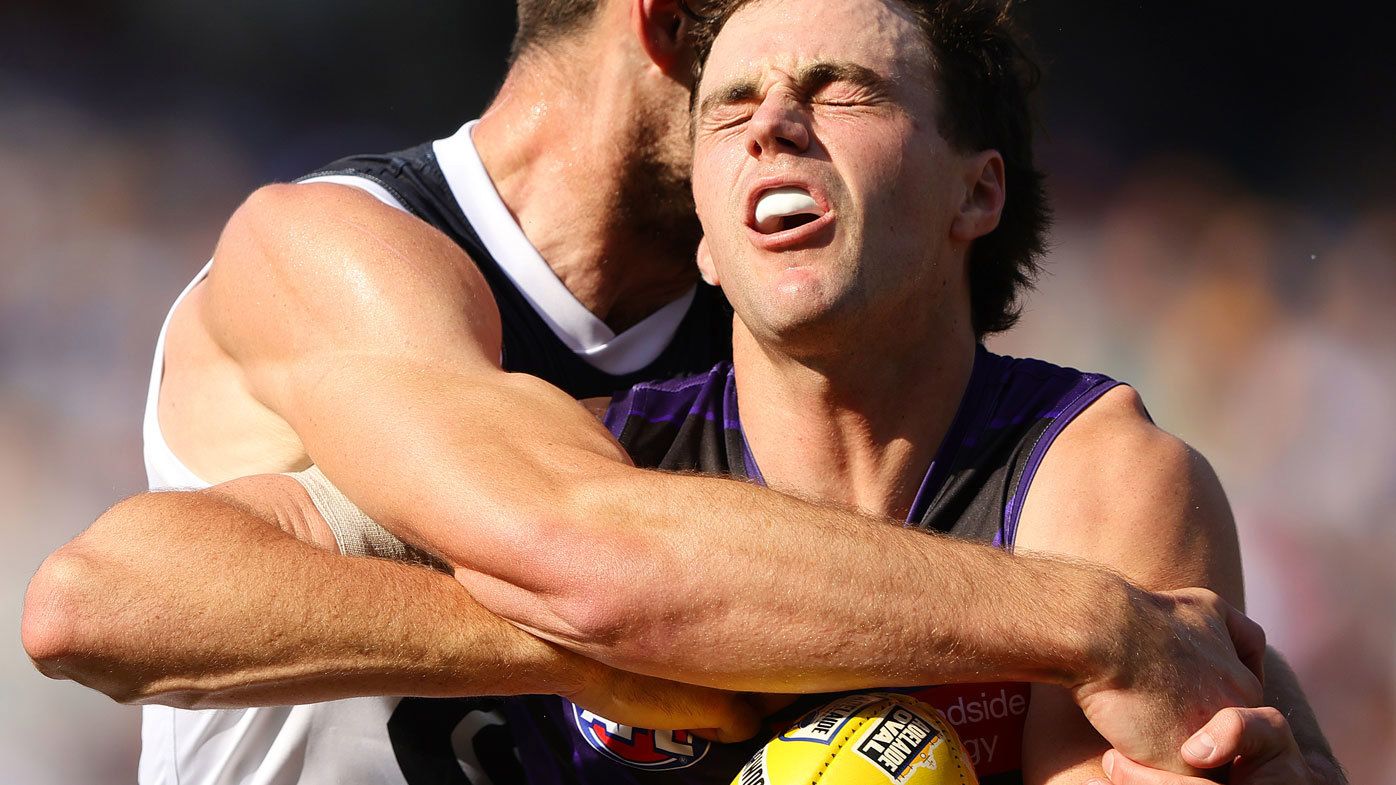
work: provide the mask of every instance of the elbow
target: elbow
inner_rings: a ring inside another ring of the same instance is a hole
[[[308,194],[306,190],[290,183],[272,183],[258,188],[249,194],[230,217],[227,227],[235,231],[248,231],[256,233],[269,226],[274,226],[280,217],[299,206]]]
[[[61,549],[45,560],[30,582],[24,600],[21,623],[21,639],[24,649],[38,670],[51,678],[72,678],[70,671],[73,665],[82,661],[84,653],[91,650],[89,640],[96,632],[86,622],[87,616],[82,610],[94,571],[87,557],[69,545]]]
[[[507,504],[489,505],[501,513],[474,520],[473,537],[463,543],[459,553],[457,577],[477,601],[496,614],[537,635],[578,653],[618,666],[642,668],[663,657],[663,642],[671,638],[664,633],[683,620],[689,596],[679,582],[687,573],[682,564],[682,540],[654,518],[644,500],[653,495],[654,475],[622,466],[591,466],[584,472],[553,472],[525,501],[513,496]]]
[[[21,642],[26,653],[38,671],[49,678],[71,680],[97,690],[122,703],[137,703],[144,695],[144,685],[125,678],[123,669],[117,666],[113,645],[117,625],[103,622],[94,600],[99,595],[100,565],[71,543],[50,556],[40,567],[28,586],[24,600],[21,621]]]
[[[687,598],[679,585],[669,583],[682,575],[671,540],[659,528],[648,525],[639,508],[630,502],[637,498],[625,479],[628,469],[609,477],[592,477],[576,482],[568,490],[564,506],[566,514],[539,533],[525,559],[540,570],[540,586],[554,624],[549,631],[570,648],[618,666],[646,667],[659,655],[656,642],[668,639],[663,630],[681,616]]]

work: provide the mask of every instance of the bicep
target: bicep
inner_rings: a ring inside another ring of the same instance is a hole
[[[254,475],[217,484],[201,492],[219,499],[244,511],[249,523],[256,522],[279,530],[319,549],[334,552],[339,550],[333,529],[303,485],[288,475]]]
[[[487,283],[461,249],[438,231],[351,188],[302,185],[264,188],[239,210],[220,243],[210,277],[205,319],[248,378],[248,389],[293,428],[311,459],[368,515],[404,540],[455,563],[477,565],[517,560],[517,542],[564,513],[568,478],[602,464],[625,463],[627,459],[607,430],[571,397],[537,379],[500,370],[500,319]]]
[[[333,185],[271,185],[254,192],[229,220],[216,248],[198,315],[211,336],[241,368],[256,398],[290,421],[307,386],[339,364],[352,364],[378,357],[433,362],[452,369],[497,368],[500,343],[499,317],[487,284],[461,248],[436,229],[353,188]]]

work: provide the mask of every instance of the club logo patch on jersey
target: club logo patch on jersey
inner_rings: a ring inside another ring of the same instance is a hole
[[[905,708],[896,706],[876,722],[871,729],[856,743],[856,752],[879,768],[895,783],[903,782],[918,765],[936,766],[934,758],[930,753],[940,734],[931,724]]]
[[[620,724],[573,705],[572,710],[577,728],[587,744],[609,758],[626,765],[647,770],[669,770],[685,768],[701,760],[710,749],[710,742],[685,731],[652,730]]]

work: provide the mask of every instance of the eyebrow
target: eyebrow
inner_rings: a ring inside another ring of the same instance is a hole
[[[801,67],[795,77],[796,88],[803,94],[808,94],[826,85],[836,82],[845,82],[883,94],[890,92],[892,81],[865,66],[845,61],[820,61]],[[737,78],[724,84],[702,100],[698,108],[698,116],[704,116],[718,106],[752,101],[760,95],[760,83],[754,75]]]

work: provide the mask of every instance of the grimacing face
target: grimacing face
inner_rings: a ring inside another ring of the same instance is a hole
[[[709,278],[719,281],[747,328],[757,337],[780,342],[824,342],[859,319],[901,318],[902,308],[931,309],[963,269],[949,269],[950,227],[966,194],[966,159],[938,133],[929,48],[914,21],[896,0],[760,0],[735,13],[715,40],[698,91],[694,124],[694,194],[706,238],[699,260]]]

